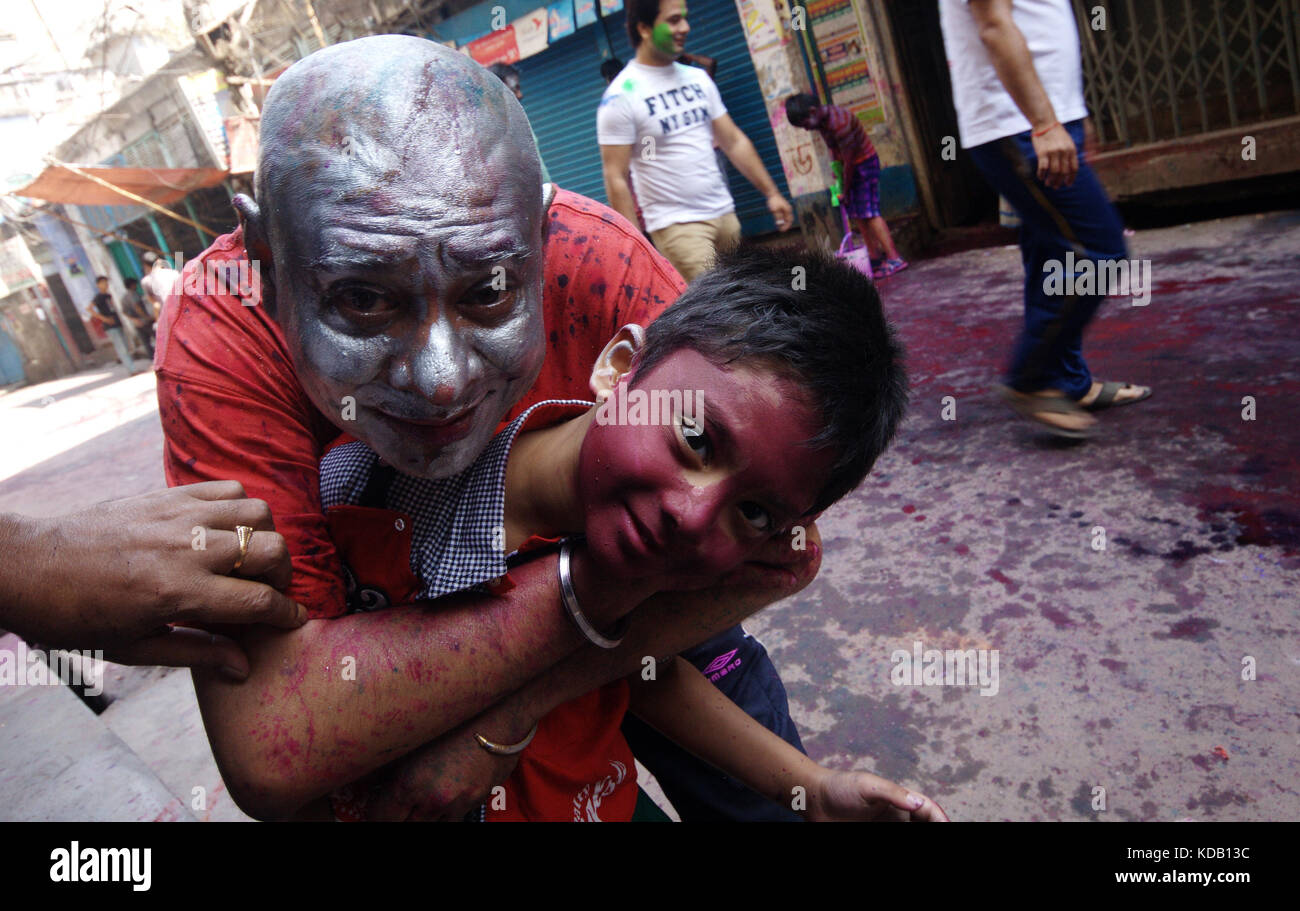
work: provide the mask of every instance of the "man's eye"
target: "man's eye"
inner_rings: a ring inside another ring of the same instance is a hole
[[[336,308],[345,311],[345,315],[356,315],[367,317],[389,314],[397,309],[395,301],[386,294],[374,289],[363,287],[347,287],[331,294],[331,301]]]
[[[495,279],[471,289],[464,297],[463,302],[469,307],[485,309],[509,305],[515,299],[516,289],[513,283],[506,283]]]
[[[683,415],[680,424],[681,434],[687,445],[707,463],[710,459],[712,454],[712,448],[707,434],[699,422]]]
[[[771,530],[774,525],[771,515],[761,506],[752,502],[740,503],[740,509],[747,522],[757,531],[765,533]]]

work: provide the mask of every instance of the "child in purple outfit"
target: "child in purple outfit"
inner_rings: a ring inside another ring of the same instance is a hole
[[[858,118],[843,108],[832,104],[821,105],[815,96],[801,92],[786,99],[785,108],[790,123],[795,126],[819,132],[833,156],[842,164],[843,180],[842,205],[852,227],[864,240],[870,253],[875,279],[883,278],[907,268],[908,263],[900,257],[879,208],[879,186],[880,164],[876,150]]]

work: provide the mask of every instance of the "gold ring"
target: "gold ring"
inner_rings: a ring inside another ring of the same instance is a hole
[[[244,525],[237,525],[235,529],[238,538],[239,548],[239,554],[232,570],[237,572],[242,566],[247,556],[249,547],[254,530],[252,527]]]

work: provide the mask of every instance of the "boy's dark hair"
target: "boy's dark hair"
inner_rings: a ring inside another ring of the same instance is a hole
[[[806,93],[799,93],[786,98],[784,104],[788,120],[793,126],[802,127],[806,122],[813,109],[820,104],[819,100],[813,95]]]
[[[133,277],[129,277],[124,280],[124,287],[129,291],[135,289],[139,283],[138,279]]]
[[[503,82],[508,82],[512,77],[516,82],[520,81],[520,75],[518,70],[512,65],[500,62],[489,65],[488,69],[491,73]]]
[[[94,280],[97,285],[100,282],[104,282],[108,281],[108,277],[105,275],[97,275]]]
[[[600,73],[607,83],[611,82],[621,72],[625,65],[622,60],[617,57],[612,57],[603,61],[600,67]]]
[[[636,359],[636,377],[643,376],[673,351],[689,347],[721,366],[737,363],[760,362],[806,391],[826,426],[808,444],[816,448],[830,448],[839,455],[812,512],[823,510],[857,486],[893,438],[905,410],[908,394],[902,347],[884,316],[876,289],[866,276],[824,252],[807,253],[796,248],[746,248],[721,256],[713,269],[695,279],[679,299],[647,327],[644,345]]]
[[[626,28],[631,46],[634,50],[639,47],[642,39],[637,27],[642,24],[653,27],[660,13],[661,0],[626,0],[625,4],[626,12]]]

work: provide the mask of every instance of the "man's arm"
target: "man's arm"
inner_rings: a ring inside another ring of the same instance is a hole
[[[969,7],[978,27],[980,39],[987,50],[1000,81],[1031,125],[1031,136],[1038,163],[1038,178],[1050,187],[1068,186],[1073,181],[1078,169],[1078,152],[1070,135],[1059,122],[1050,99],[1034,67],[1032,56],[1024,37],[1012,18],[1012,0],[969,0]]]
[[[793,224],[793,211],[788,201],[782,196],[768,173],[752,143],[727,114],[713,120],[714,137],[719,147],[729,159],[766,199],[768,207],[775,219],[778,229],[784,231]]]
[[[637,225],[636,205],[628,178],[632,145],[600,145],[604,183],[610,207],[619,212],[633,225]]]
[[[503,596],[455,595],[430,603],[312,622],[288,634],[254,629],[241,638],[253,668],[247,680],[235,686],[213,674],[195,672],[194,679],[205,724],[222,776],[240,808],[258,818],[287,818],[309,802],[408,753],[486,709],[573,652],[585,641],[562,611],[553,554],[511,569],[515,588]],[[593,624],[606,628],[648,594],[605,579],[588,568],[584,551],[574,552],[575,588]]]

